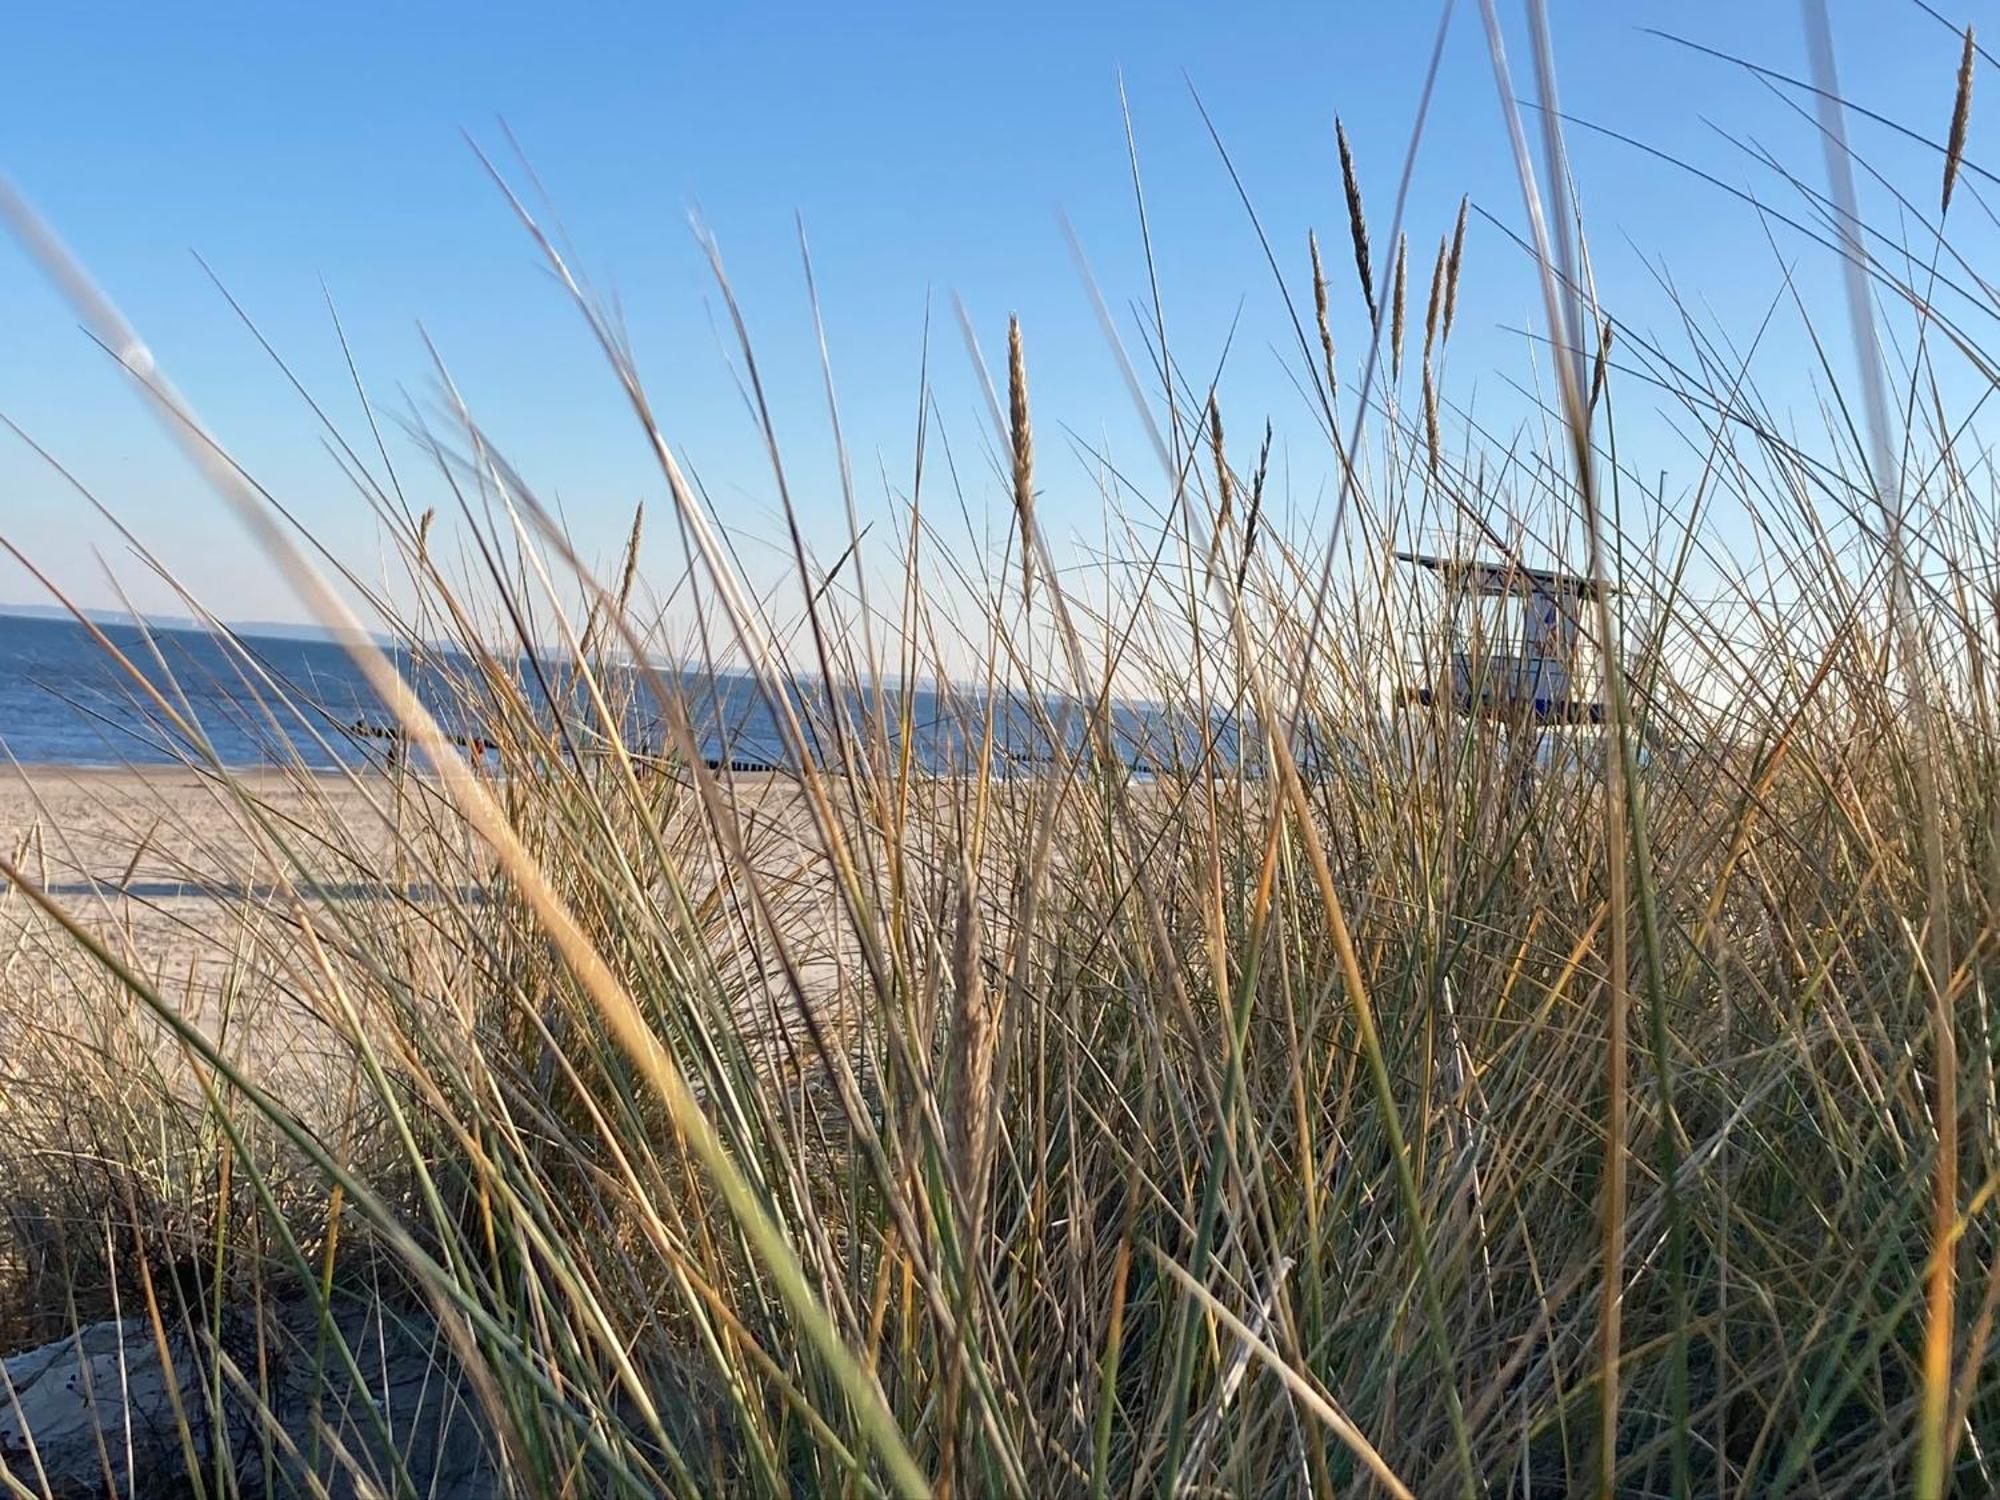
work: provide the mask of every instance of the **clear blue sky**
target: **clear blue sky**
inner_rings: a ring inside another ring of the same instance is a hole
[[[429,390],[421,320],[490,429],[595,549],[612,550],[636,499],[663,492],[599,357],[460,136],[503,150],[498,119],[516,132],[598,282],[618,291],[658,408],[752,552],[777,537],[773,491],[718,345],[716,300],[686,217],[697,207],[718,237],[755,332],[816,538],[833,553],[841,531],[792,224],[809,229],[866,512],[886,515],[875,457],[906,478],[926,295],[932,300],[934,377],[975,507],[1003,513],[979,457],[984,425],[949,304],[961,295],[995,356],[1011,310],[1024,317],[1043,452],[1044,517],[1063,534],[1100,531],[1096,488],[1055,437],[1060,425],[1109,437],[1136,472],[1151,470],[1057,223],[1068,212],[1116,306],[1144,293],[1115,86],[1122,68],[1135,117],[1176,343],[1191,370],[1210,367],[1238,310],[1244,319],[1222,387],[1238,432],[1272,417],[1297,454],[1299,486],[1324,467],[1285,369],[1290,338],[1250,230],[1189,95],[1199,89],[1300,289],[1308,224],[1328,247],[1348,350],[1360,346],[1331,123],[1339,111],[1356,145],[1377,233],[1383,235],[1438,10],[1434,3],[982,6],[355,4],[20,6],[0,56],[0,165],[55,225],[246,464],[364,572],[377,552],[372,522],[320,449],[318,431],[189,256],[198,249],[345,422],[356,418],[320,295],[332,292],[377,398]],[[301,613],[23,257],[0,246],[0,408],[73,466],[224,616],[296,618]],[[1744,72],[1642,33],[1649,24],[1801,74],[1805,55],[1797,7],[1782,0],[1554,0],[1565,106],[1783,200],[1784,191],[1724,137],[1757,137],[1817,181],[1818,151],[1804,124]],[[1606,299],[1644,324],[1672,321],[1636,244],[1725,322],[1762,312],[1778,273],[1754,215],[1629,147],[1575,135],[1571,142]],[[1475,4],[1461,0],[1411,198],[1414,283],[1464,190],[1512,226],[1522,222]],[[1913,4],[1834,0],[1843,82],[1857,101],[1942,136],[1958,40]],[[1475,223],[1450,377],[1456,395],[1526,377],[1531,288],[1499,234]],[[11,439],[0,441],[0,529],[93,605],[112,602],[91,555],[110,535]],[[1908,172],[1913,198],[1934,202],[1936,161],[1859,126],[1858,143]],[[147,607],[167,599],[114,550],[112,562]],[[33,583],[8,564],[0,600],[34,599]],[[1989,132],[1975,102],[1972,156]]]

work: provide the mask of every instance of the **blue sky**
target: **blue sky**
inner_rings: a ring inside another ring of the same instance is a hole
[[[1192,101],[1191,84],[1218,125],[1298,290],[1309,224],[1327,247],[1345,350],[1361,346],[1331,124],[1338,111],[1354,140],[1377,233],[1383,234],[1439,9],[1430,3],[1178,6],[1017,3],[1008,7],[486,4],[20,7],[0,61],[0,163],[134,321],[216,432],[337,552],[374,571],[374,523],[322,451],[316,426],[189,256],[198,250],[345,424],[359,426],[321,294],[332,294],[378,403],[429,399],[426,328],[473,405],[531,483],[562,502],[587,550],[615,548],[635,500],[663,493],[600,357],[467,147],[462,131],[499,153],[511,125],[598,284],[617,290],[656,404],[758,567],[774,567],[775,495],[719,341],[718,299],[688,224],[694,209],[715,232],[750,320],[813,536],[831,556],[843,534],[793,222],[807,224],[866,516],[888,515],[877,464],[905,483],[928,297],[934,383],[976,513],[1005,514],[980,459],[984,419],[950,309],[962,297],[991,356],[1003,350],[1007,313],[1023,316],[1041,430],[1101,435],[1136,472],[1150,464],[1057,222],[1070,216],[1115,307],[1145,292],[1116,92],[1121,70],[1133,109],[1174,340],[1189,369],[1208,370],[1241,317],[1222,388],[1234,432],[1275,422],[1302,493],[1325,467],[1286,369],[1290,337],[1253,235]],[[201,597],[227,617],[296,618],[302,613],[23,257],[0,246],[0,409],[75,468]],[[1806,71],[1798,10],[1790,4],[1553,0],[1566,108],[1783,200],[1785,192],[1727,139],[1754,137],[1817,180],[1818,150],[1805,124],[1743,71],[1645,34],[1652,25],[1795,73]],[[1672,320],[1638,246],[1727,325],[1760,315],[1779,283],[1776,262],[1752,213],[1642,153],[1579,133],[1571,142],[1606,301],[1644,325]],[[1416,283],[1463,190],[1510,226],[1522,223],[1475,2],[1459,4],[1407,216]],[[1940,137],[1949,113],[1958,39],[1912,3],[1834,0],[1843,82],[1855,100]],[[0,530],[92,605],[112,602],[95,549],[149,608],[168,602],[54,478],[10,440],[0,441]],[[1475,222],[1449,381],[1461,399],[1526,378],[1533,287],[1499,233]],[[1099,533],[1101,500],[1086,468],[1044,437],[1044,519],[1063,536]],[[1857,140],[1934,202],[1936,160],[1864,128]],[[1778,333],[1765,380],[1780,396],[1791,335]],[[9,564],[0,600],[35,599],[33,582]],[[1798,244],[1809,289],[1837,285]],[[1975,102],[1972,157],[1987,132]]]

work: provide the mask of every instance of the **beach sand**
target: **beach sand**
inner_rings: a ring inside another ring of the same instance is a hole
[[[268,770],[235,771],[227,781],[186,767],[88,769],[42,766],[0,775],[0,856],[193,1020],[211,1026],[222,992],[284,991],[310,957],[301,922],[330,943],[340,915],[356,920],[409,922],[428,902],[487,900],[493,862],[431,780],[407,771],[309,775]],[[93,996],[110,996],[119,986],[26,891],[10,884],[0,892],[0,1031],[27,1022],[54,1027],[87,1023]],[[827,917],[815,846],[794,782],[765,774],[732,777],[731,795],[788,917],[813,926]],[[683,846],[712,878],[717,858],[706,838]],[[732,922],[715,936],[725,942],[745,929]]]
[[[233,785],[186,768],[95,770],[31,766],[0,777],[0,856],[171,1008],[250,1067],[257,1079],[324,1120],[335,1042],[298,999],[300,963],[308,957],[298,921],[302,899],[288,873],[276,840],[292,847],[332,900],[361,897],[366,877],[342,844],[369,862],[385,859],[394,840],[381,810],[396,804],[388,778],[241,773]],[[150,1077],[191,1081],[190,1062],[157,1016],[22,887],[10,881],[0,893],[0,1093],[0,1116],[23,1110],[47,1122],[79,1100],[114,1096],[125,1079],[138,1098]],[[258,829],[252,804],[271,830]]]
[[[0,779],[0,853],[90,930],[105,937],[145,973],[180,989],[200,989],[222,963],[223,920],[231,906],[274,895],[281,862],[258,835],[241,798],[216,779],[183,768],[95,769],[28,767]],[[325,863],[327,833],[337,826],[366,853],[385,854],[391,843],[390,826],[379,811],[392,791],[383,777],[295,776],[252,770],[239,774],[239,783],[308,856]],[[53,926],[20,889],[0,895],[0,942],[11,946],[41,935],[54,937]]]

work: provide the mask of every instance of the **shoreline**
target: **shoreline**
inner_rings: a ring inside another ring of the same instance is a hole
[[[219,775],[237,779],[292,780],[302,776],[315,780],[346,780],[351,775],[379,775],[383,768],[376,766],[305,768],[263,763],[216,768],[168,762],[115,764],[36,761],[8,763],[6,777],[35,781],[64,779],[106,782],[183,778],[213,782]]]

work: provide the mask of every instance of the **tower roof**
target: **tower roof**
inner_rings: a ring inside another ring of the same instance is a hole
[[[1474,558],[1452,558],[1399,550],[1394,555],[1398,560],[1421,566],[1458,582],[1481,595],[1565,595],[1581,598],[1595,598],[1599,586],[1587,577],[1534,568],[1511,562],[1497,562]],[[1608,594],[1617,592],[1607,586],[1603,591]]]

